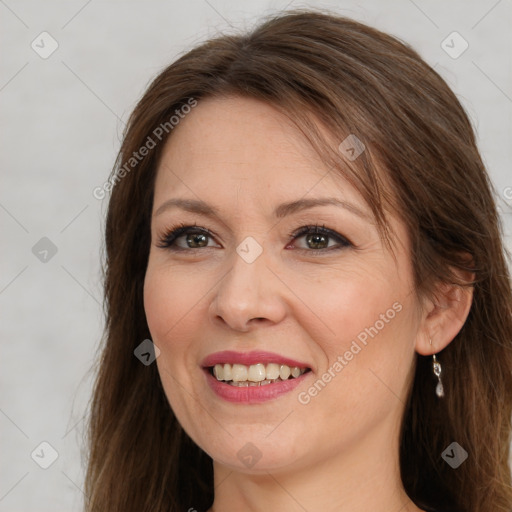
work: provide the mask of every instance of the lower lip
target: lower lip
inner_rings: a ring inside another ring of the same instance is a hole
[[[266,402],[277,398],[295,389],[311,372],[309,371],[298,377],[262,386],[245,386],[243,387],[233,386],[217,379],[211,375],[208,369],[203,369],[209,386],[219,397],[227,401],[235,403],[244,403],[249,404]]]

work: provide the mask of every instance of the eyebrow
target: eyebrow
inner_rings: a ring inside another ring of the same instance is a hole
[[[274,211],[274,216],[280,219],[297,212],[312,208],[318,206],[325,206],[330,205],[339,207],[345,209],[367,221],[372,222],[371,216],[353,204],[336,198],[329,197],[325,198],[301,199],[280,204]],[[180,208],[189,212],[211,217],[221,218],[219,210],[213,206],[203,201],[192,199],[173,198],[166,201],[156,210],[153,216],[157,216],[169,209],[174,208]]]

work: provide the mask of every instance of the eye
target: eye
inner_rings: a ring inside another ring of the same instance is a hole
[[[218,246],[212,245],[214,234],[207,229],[194,225],[181,224],[170,229],[161,237],[157,246],[174,251],[184,251]],[[303,251],[321,253],[328,251],[343,249],[354,245],[349,240],[337,232],[327,228],[324,226],[311,225],[302,227],[287,235],[295,241],[299,239],[304,238],[306,246],[294,248]]]
[[[176,251],[191,249],[199,249],[213,246],[209,244],[213,235],[208,229],[199,227],[197,225],[193,225],[180,224],[180,225],[170,229],[161,237],[157,246],[161,248],[164,248]]]
[[[337,232],[327,228],[324,226],[312,225],[314,226],[305,226],[300,228],[289,235],[289,236],[295,240],[302,238],[304,239],[306,246],[297,248],[300,250],[304,250],[310,252],[322,252],[341,249],[352,246],[354,245],[346,238]],[[336,243],[331,244],[331,241]]]

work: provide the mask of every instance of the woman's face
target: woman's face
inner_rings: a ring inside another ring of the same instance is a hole
[[[151,232],[152,241],[144,288],[145,311],[152,338],[161,352],[156,362],[167,398],[177,418],[191,438],[218,463],[235,470],[255,473],[305,467],[334,457],[373,456],[384,446],[396,449],[400,422],[414,359],[415,342],[420,330],[407,237],[403,224],[393,217],[390,222],[397,236],[396,261],[382,243],[368,207],[354,188],[324,165],[289,120],[267,104],[249,98],[204,99],[174,129],[164,151],[156,178]],[[174,242],[168,232],[181,225],[194,227],[179,233]],[[215,363],[218,378],[210,374]]]

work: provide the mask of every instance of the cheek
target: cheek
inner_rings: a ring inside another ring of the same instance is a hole
[[[181,424],[185,426],[189,435],[198,440],[197,411],[193,408],[197,400],[194,382],[197,365],[191,339],[197,338],[196,328],[202,323],[197,321],[196,315],[203,315],[201,299],[205,293],[190,284],[190,276],[167,267],[148,266],[144,286],[144,304],[148,326],[154,343],[161,350],[156,362],[162,383],[168,402]],[[204,420],[199,414],[199,422]]]
[[[392,402],[397,400],[393,393],[401,395],[405,388],[406,380],[413,362],[415,325],[414,305],[407,281],[401,281],[397,272],[386,272],[338,272],[328,282],[318,278],[313,282],[296,281],[298,294],[307,298],[309,313],[301,320],[304,329],[308,331],[323,365],[319,365],[317,378],[325,377],[329,391],[322,389],[321,393],[325,401],[343,404],[342,409],[354,411],[360,409],[362,404],[377,401]]]
[[[178,331],[183,335],[183,329],[187,326],[186,317],[194,314],[194,310],[201,307],[200,299],[204,295],[198,287],[191,273],[178,272],[174,269],[162,267],[153,267],[149,264],[144,283],[144,307],[149,328],[155,343],[165,345],[166,341],[173,338]]]
[[[171,328],[173,324],[173,318],[176,310],[173,306],[174,300],[172,289],[167,286],[165,281],[160,279],[153,273],[147,273],[144,284],[144,305],[147,322],[154,342],[161,348],[161,342],[164,336],[165,332]]]
[[[372,272],[371,270],[347,269],[319,276],[304,278],[294,280],[294,290],[307,307],[301,321],[308,318],[309,324],[303,324],[304,328],[309,331],[313,340],[319,341],[329,359],[342,354],[349,349],[352,340],[358,339],[362,343],[370,336],[368,330],[375,334],[374,326],[377,322],[377,332],[389,330],[388,326],[398,314],[392,305],[400,299],[400,285],[397,281],[391,282],[395,276],[389,274]],[[384,314],[384,321],[380,318]]]

